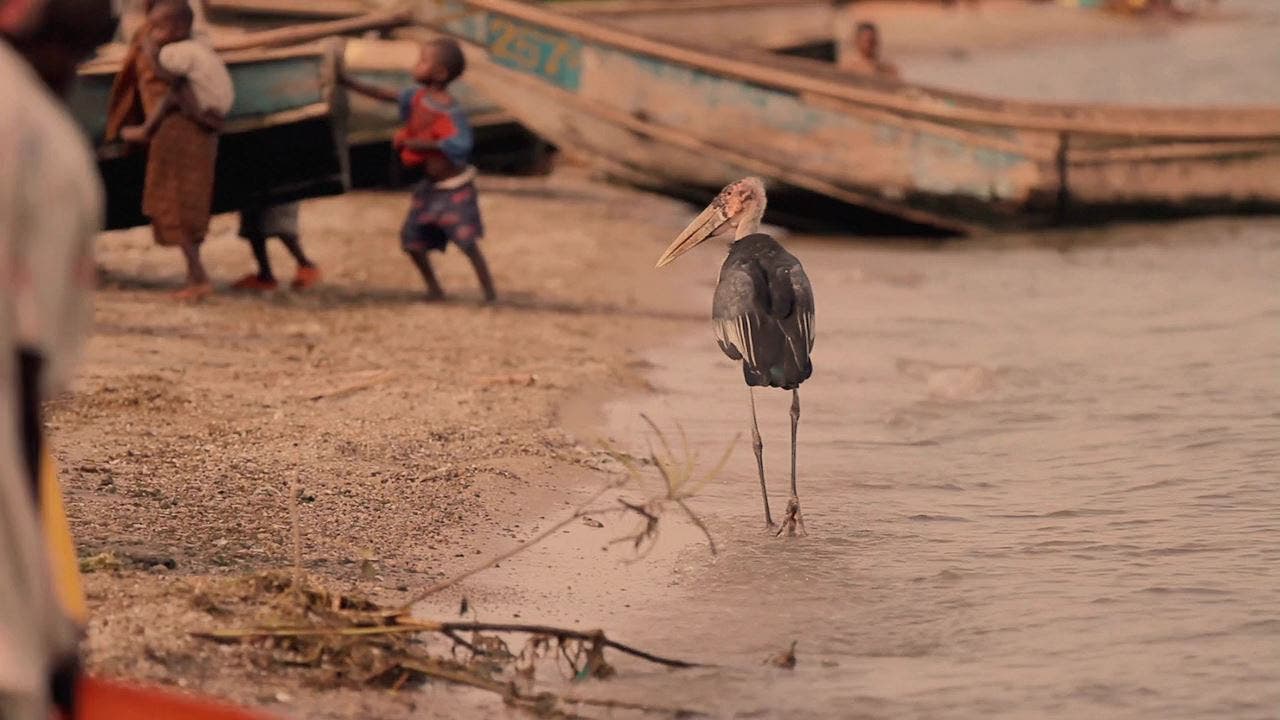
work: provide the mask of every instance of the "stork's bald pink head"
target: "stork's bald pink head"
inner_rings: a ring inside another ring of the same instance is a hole
[[[657,267],[662,267],[707,239],[724,235],[732,231],[735,240],[757,232],[763,215],[767,200],[763,181],[756,177],[746,177],[725,187],[709,205],[687,226],[664,252],[657,262]]]

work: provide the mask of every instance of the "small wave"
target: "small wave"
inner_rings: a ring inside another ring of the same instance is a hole
[[[1166,479],[1145,483],[1107,492],[1106,494],[1123,494],[1139,492],[1174,486],[1182,484],[1184,480],[1178,479],[1166,478]]]
[[[1172,556],[1194,554],[1209,552],[1220,552],[1233,550],[1238,548],[1193,543],[1185,545],[1167,547],[1153,548],[1143,551],[1143,555],[1160,556]]]
[[[925,514],[916,514],[908,517],[909,520],[920,521],[943,522],[972,522],[966,518],[956,516]]]
[[[938,581],[953,582],[965,579],[966,573],[952,569],[945,569],[931,576],[923,576],[912,578],[913,582],[920,583]]]
[[[1056,519],[1113,515],[1124,514],[1124,510],[1096,509],[1084,508],[1080,509],[1066,509],[1043,513],[1026,513],[994,514],[987,517],[1001,519]]]
[[[899,358],[896,363],[896,368],[902,375],[924,383],[931,398],[950,402],[958,402],[975,400],[989,395],[996,387],[997,371],[980,365],[944,365],[927,361]]]
[[[1167,518],[1139,518],[1113,521],[1107,523],[1107,527],[1116,528],[1125,528],[1138,527],[1146,525],[1159,524],[1168,522]]]
[[[1141,594],[1155,594],[1159,595],[1176,594],[1183,594],[1213,596],[1226,596],[1234,594],[1230,591],[1214,588],[1201,587],[1195,586],[1153,586],[1136,591]]]
[[[1271,618],[1267,619],[1244,622],[1237,626],[1233,631],[1240,632],[1246,632],[1250,633],[1265,632],[1280,634],[1280,618]]]

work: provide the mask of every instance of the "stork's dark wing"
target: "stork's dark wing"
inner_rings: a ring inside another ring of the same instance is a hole
[[[727,261],[722,269],[713,300],[712,316],[714,330],[720,347],[729,358],[754,364],[753,346],[751,339],[758,333],[763,315],[767,310],[760,301],[763,297],[767,304],[767,284],[762,274],[749,264],[731,264]]]
[[[731,359],[743,361],[745,381],[750,385],[794,388],[810,376],[812,369],[809,355],[814,343],[814,300],[811,286],[799,262],[772,239],[753,235],[751,240],[736,242],[722,269],[713,304],[713,324],[721,348]]]
[[[802,339],[803,350],[805,354],[811,353],[814,346],[814,323],[815,307],[812,287],[802,266],[798,260],[788,254],[788,262],[779,263],[770,286],[775,295],[786,294],[790,302],[790,307],[786,308],[786,312],[782,312],[782,303],[775,301],[774,306],[776,315],[780,321],[795,320],[796,336]]]

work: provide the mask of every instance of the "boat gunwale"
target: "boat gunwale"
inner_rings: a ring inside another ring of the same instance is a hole
[[[836,72],[814,61],[816,75],[807,75],[785,67],[771,67],[746,53],[747,59],[700,49],[513,0],[459,0],[462,4],[481,11],[495,13],[581,37],[598,44],[801,95],[811,94],[944,122],[964,122],[1016,129],[1168,139],[1280,139],[1280,107],[1252,106],[1209,108],[1016,101],[950,91],[918,84],[871,80],[854,75],[840,76],[841,83],[823,76]],[[425,24],[434,25],[429,13],[418,18]]]
[[[219,56],[229,65],[307,57],[314,57],[323,62],[325,57],[330,51],[330,44],[324,41],[315,41],[307,43],[275,48],[247,48],[219,52]],[[94,59],[82,64],[77,71],[81,75],[115,75],[121,70],[123,57],[105,59]]]
[[[274,127],[323,118],[331,113],[332,101],[327,99],[318,102],[265,114],[239,117],[228,121],[224,128],[220,131],[220,135],[230,135],[256,131]],[[127,143],[114,142],[98,146],[96,152],[98,160],[110,160],[125,156],[130,153]]]
[[[692,13],[722,10],[747,10],[784,8],[790,6],[832,6],[831,0],[568,0],[556,3],[555,11],[582,17],[602,17]]]

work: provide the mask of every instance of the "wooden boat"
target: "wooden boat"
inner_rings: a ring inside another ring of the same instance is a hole
[[[219,145],[213,206],[215,212],[233,210],[252,202],[278,202],[344,192],[349,184],[344,98],[336,82],[338,47],[326,42],[293,47],[234,51],[224,54],[236,88],[236,99]],[[84,66],[69,101],[76,119],[99,146],[100,167],[107,187],[108,229],[138,226],[147,222],[140,212],[146,152],[128,152],[124,145],[103,146],[108,97],[120,60],[103,59]]]
[[[1280,108],[1193,109],[1089,106],[1005,101],[843,74],[819,62],[741,49],[710,50],[646,36],[513,0],[454,0],[446,4],[424,3],[418,19],[464,39],[473,60],[467,81],[499,100],[526,126],[560,147],[589,155],[603,169],[627,179],[674,192],[707,192],[749,173],[761,175],[773,190],[798,189],[921,225],[958,232],[1126,217],[1280,209]]]

